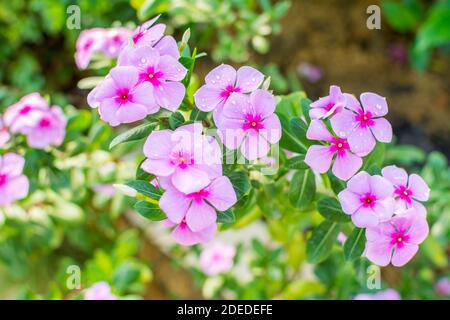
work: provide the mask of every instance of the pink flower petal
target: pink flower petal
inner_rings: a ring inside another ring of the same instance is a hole
[[[360,104],[356,97],[354,95],[346,93],[344,93],[344,96],[346,100],[345,104],[347,108],[356,112],[358,112],[362,109]]]
[[[222,176],[212,181],[208,188],[209,195],[206,197],[207,201],[213,205],[217,210],[222,211],[228,210],[232,206],[236,203],[237,200],[235,191],[230,181],[226,176]]]
[[[376,139],[381,142],[387,143],[391,142],[392,138],[392,127],[390,123],[384,118],[379,118],[377,119],[373,119],[374,123],[371,127],[371,130]]]
[[[347,184],[347,188],[351,191],[357,194],[363,194],[367,193],[371,191],[369,182],[370,176],[367,172],[363,171],[357,174],[350,179]]]
[[[409,238],[408,242],[412,243],[417,245],[423,242],[427,237],[429,233],[429,227],[425,217],[416,212],[414,213],[417,215],[412,217],[412,222],[410,228],[408,232]]]
[[[342,209],[346,214],[350,215],[354,213],[360,208],[362,204],[360,200],[360,195],[350,191],[348,189],[344,189],[338,194],[338,198],[341,205]]]
[[[171,189],[166,190],[159,201],[159,205],[163,212],[166,213],[168,219],[172,222],[177,224],[181,223],[185,216],[188,211],[190,205],[193,199],[187,197],[182,193],[173,188],[169,188]]]
[[[312,120],[308,128],[306,135],[307,138],[311,140],[327,141],[329,142],[333,141],[334,138],[328,130],[326,126],[323,121],[319,120]]]
[[[173,112],[177,110],[181,103],[184,97],[185,93],[185,88],[183,84],[179,82],[163,82],[158,86],[154,90],[155,99],[158,105]]]
[[[245,136],[245,132],[242,128],[242,123],[238,120],[223,118],[220,126],[226,128],[219,130],[219,136],[222,142],[227,148],[232,150],[236,149],[240,147]]]
[[[148,158],[141,165],[142,169],[149,173],[159,176],[168,176],[175,172],[175,167],[169,160],[165,159],[154,159]]]
[[[236,79],[236,70],[229,65],[221,64],[209,72],[205,79],[206,84],[213,86],[216,86],[221,88],[225,88],[229,85],[234,86]]]
[[[160,130],[158,131],[153,131],[148,137],[145,143],[143,148],[145,156],[152,158],[159,159],[167,159],[169,156],[173,147],[172,134],[172,130]]]
[[[119,106],[116,102],[114,98],[106,98],[108,99],[103,99],[100,104],[99,109],[100,118],[105,121],[109,123],[112,126],[116,126],[120,124],[120,122],[117,118],[116,114],[118,110]]]
[[[259,130],[260,135],[261,135],[268,141],[272,144],[274,144],[278,142],[281,138],[282,131],[280,121],[277,115],[273,114],[263,120],[262,123],[264,127],[263,129]]]
[[[197,232],[202,230],[213,224],[215,224],[217,217],[216,211],[209,205],[203,201],[196,201],[194,200],[191,205],[186,215],[186,222],[189,227],[192,231]]]
[[[264,79],[264,75],[260,72],[254,68],[248,66],[244,66],[238,69],[237,74],[236,86],[240,88],[243,93],[251,92],[257,89],[261,84]]]
[[[22,175],[14,177],[10,178],[9,178],[8,182],[3,186],[4,192],[12,196],[13,199],[16,200],[24,198],[28,195],[29,187],[29,181],[27,177],[23,175]]]
[[[144,119],[147,115],[147,108],[143,105],[130,102],[127,103],[122,105],[121,105],[118,110],[116,116],[117,114],[117,119],[122,123],[130,123]]]
[[[395,200],[392,198],[386,198],[388,199],[381,200],[377,200],[375,204],[374,203],[373,211],[377,213],[379,221],[382,222],[389,220],[392,216],[394,212],[395,208]]]
[[[412,206],[416,211],[419,216],[426,217],[427,213],[427,211],[424,205],[417,201],[412,200]]]
[[[366,245],[366,251],[365,249],[366,256],[369,260],[379,266],[387,266],[391,259],[392,251],[392,247],[388,241],[379,241],[377,242],[367,242]]]
[[[200,170],[196,169],[189,166],[184,169],[177,168],[172,176],[172,182],[175,187],[180,191],[186,194],[196,192],[206,187],[210,183],[210,179],[208,175],[204,172]]]
[[[347,137],[352,134],[353,131],[357,128],[358,124],[356,120],[355,119],[355,115],[353,112],[346,110],[342,110],[342,111],[334,115],[330,120],[332,127],[333,131],[340,137],[344,138]]]
[[[135,67],[129,66],[119,66],[110,70],[110,75],[116,86],[121,89],[130,89],[135,86],[138,81],[138,71]]]
[[[351,178],[361,167],[363,162],[361,158],[347,151],[342,155],[337,154],[332,169],[333,174],[340,179],[345,181]]]
[[[369,111],[374,117],[380,117],[385,116],[388,112],[388,108],[387,103],[385,98],[380,96],[380,95],[373,93],[368,92],[360,94],[360,99],[365,111]]]
[[[334,153],[331,151],[329,146],[311,145],[307,151],[305,158],[305,163],[309,166],[314,170],[320,173],[324,173],[328,171],[332,161]]]
[[[13,153],[7,153],[2,156],[0,156],[0,173],[5,174],[7,174],[11,176],[17,176],[21,174],[23,170],[25,162],[25,159],[21,156],[17,154]]]
[[[143,69],[148,66],[152,66],[154,67],[158,65],[160,58],[159,52],[155,49],[149,46],[142,46],[144,47],[139,47],[131,51],[128,57],[128,63],[136,68]]]
[[[360,228],[375,227],[377,226],[379,222],[379,218],[377,214],[371,208],[362,206],[354,213],[353,213],[351,217],[353,222],[356,226]]]
[[[418,245],[415,245],[406,243],[402,248],[396,247],[394,251],[391,261],[393,266],[400,267],[404,265],[412,259],[417,252],[419,248]]]
[[[163,56],[160,58],[159,67],[161,71],[162,69],[163,74],[162,78],[167,80],[174,81],[179,81],[183,80],[186,75],[187,71],[187,69],[180,63],[177,60],[170,56],[166,55],[167,56]]]
[[[256,132],[250,131],[244,139],[240,149],[245,158],[249,160],[255,160],[262,157],[266,156],[269,151],[269,143],[261,136]]]
[[[388,180],[378,175],[374,175],[369,178],[371,193],[376,196],[376,199],[384,199],[390,197],[392,197],[394,192],[394,188],[391,182]]]
[[[245,118],[246,113],[251,110],[250,103],[248,96],[240,93],[232,93],[225,103],[221,117],[232,119],[237,119],[241,121]],[[223,129],[223,126],[220,122],[219,124]]]
[[[273,114],[275,110],[276,105],[275,98],[272,94],[267,91],[258,89],[254,91],[250,94],[250,103],[254,112],[259,115],[263,118],[265,118]]]
[[[418,200],[423,201],[427,201],[429,197],[430,189],[426,183],[423,179],[423,178],[416,174],[411,174],[409,178],[409,183],[408,185],[409,189],[413,192],[412,197]]]
[[[154,90],[152,85],[148,82],[144,82],[136,86],[132,92],[132,99],[134,103],[145,106],[147,115],[148,114],[152,114],[158,112],[159,108],[155,101],[153,91]]]
[[[361,127],[357,127],[350,133],[347,139],[351,151],[356,154],[360,156],[365,156],[371,152],[374,148],[376,143],[372,133],[368,127],[363,128]]]
[[[190,246],[196,244],[200,242],[198,235],[191,230],[189,228],[186,223],[181,223],[173,230],[172,235],[176,242],[181,245],[186,246]]]
[[[221,95],[222,89],[216,86],[204,85],[196,91],[194,95],[195,103],[198,109],[205,112],[209,112],[215,109],[224,99]]]
[[[154,47],[159,52],[161,56],[168,55],[178,60],[180,56],[180,55],[176,41],[172,36],[165,36],[159,41],[158,41]]]
[[[382,173],[383,177],[390,181],[394,186],[406,186],[408,181],[408,175],[406,171],[402,168],[400,168],[394,165],[390,165],[392,166],[387,166],[382,169]]]

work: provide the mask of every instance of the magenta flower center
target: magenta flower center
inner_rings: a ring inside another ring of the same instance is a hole
[[[406,242],[408,242],[410,238],[408,234],[407,235],[406,230],[395,230],[391,235],[391,239],[390,244],[394,246],[394,245],[398,248],[402,248]]]
[[[40,121],[39,123],[39,127],[42,128],[46,128],[50,126],[51,124],[51,120],[47,117],[43,117]]]
[[[116,92],[117,95],[115,99],[116,103],[120,104],[124,104],[130,101],[131,101],[132,97],[128,89],[122,89]]]
[[[203,189],[201,190],[187,195],[187,197],[192,198],[195,202],[199,202],[203,201],[203,198],[207,198],[209,195],[209,191]]]
[[[348,151],[349,149],[349,145],[346,139],[344,138],[333,138],[331,145],[330,151],[334,153],[337,152],[339,156],[341,156],[345,154],[347,149]]]
[[[335,105],[335,103],[333,102],[328,103],[325,107],[325,110],[328,111],[330,111]]]
[[[234,85],[227,85],[227,87],[223,90],[222,90],[221,94],[220,94],[222,98],[228,98],[232,93],[236,92],[240,92],[241,90],[241,88],[237,87],[232,86]]]
[[[245,117],[244,122],[242,128],[245,130],[257,130],[257,131],[264,128],[264,126],[262,122],[262,119],[260,115],[256,115],[248,114]]]
[[[161,82],[160,79],[163,75],[163,72],[159,71],[156,71],[154,67],[153,66],[149,66],[145,72],[140,74],[140,79],[143,81],[147,81],[151,82],[154,86],[158,86]]]
[[[0,174],[0,187],[6,184],[7,180],[7,178],[8,178],[6,174]]]
[[[28,105],[25,105],[24,107],[20,109],[19,113],[22,115],[25,115],[29,113],[32,109],[32,107]]]
[[[358,121],[360,125],[360,127],[364,128],[368,126],[372,126],[374,123],[371,112],[368,111],[364,112],[364,110],[360,109],[358,113],[355,117],[356,121]]]
[[[171,162],[176,165],[182,169],[188,168],[186,167],[194,164],[194,159],[192,158],[190,153],[183,151],[177,151],[171,155]]]
[[[368,208],[366,207],[373,208],[376,202],[376,198],[373,194],[369,193],[367,193],[361,197],[360,200],[362,204],[363,207]]]
[[[145,32],[140,31],[139,32],[134,35],[133,35],[132,39],[134,44],[138,44],[136,43],[143,37],[144,33]]]
[[[88,50],[92,45],[94,42],[95,41],[91,38],[87,40],[83,47],[84,50]]]
[[[395,189],[394,193],[400,197],[403,201],[405,201],[410,204],[412,202],[411,198],[412,194],[412,191],[404,186],[400,186]]]

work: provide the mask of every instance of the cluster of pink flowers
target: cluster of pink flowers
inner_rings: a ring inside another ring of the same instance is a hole
[[[58,146],[63,142],[65,135],[65,129],[67,121],[60,107],[56,106],[50,107],[47,101],[38,93],[31,93],[19,99],[20,101],[8,107],[3,117],[4,126],[3,130],[7,129],[11,133],[17,133],[24,134],[27,138],[27,142],[30,147],[38,149],[43,149],[50,145]]]
[[[147,158],[142,164],[142,168],[146,171],[157,176],[159,182],[158,186],[165,190],[159,202],[159,206],[168,217],[163,223],[169,227],[174,227],[172,234],[175,240],[181,245],[191,245],[206,242],[212,239],[217,229],[217,211],[226,211],[237,202],[235,191],[229,179],[222,175],[222,166],[221,161],[222,153],[216,140],[212,137],[204,135],[202,125],[198,123],[182,126],[175,130],[162,130],[152,132],[147,139],[144,148],[144,153]]]
[[[88,94],[88,104],[94,108],[98,107],[101,118],[112,126],[116,126],[122,123],[130,123],[144,119],[147,115],[157,113],[161,107],[171,111],[177,110],[185,95],[185,87],[181,82],[188,71],[178,60],[180,56],[175,39],[170,36],[164,36],[165,24],[155,24],[156,18],[138,27],[130,36],[130,44],[124,46],[119,50],[117,66],[110,70],[106,78]]]
[[[22,174],[25,162],[23,157],[14,153],[7,153],[2,156],[0,154],[0,206],[9,205],[15,201],[26,197],[29,189],[29,182],[27,177]]]
[[[392,140],[392,127],[384,117],[388,112],[386,99],[374,93],[363,93],[360,97],[361,104],[352,94],[342,93],[339,87],[331,85],[329,95],[311,104],[310,115],[311,121],[306,135],[308,139],[321,141],[321,145],[313,145],[309,148],[304,161],[314,170],[320,173],[326,173],[333,162],[332,173],[341,180],[348,180],[347,187],[337,195],[344,213],[351,215],[352,222],[359,228],[366,228],[366,243],[365,256],[371,261],[383,267],[391,263],[395,266],[402,266],[412,259],[418,250],[418,246],[427,237],[429,229],[426,219],[426,210],[421,202],[429,199],[429,188],[423,179],[417,174],[408,175],[404,169],[393,166],[382,168],[382,175],[371,175],[364,171],[357,173],[363,164],[362,157],[367,156],[374,148],[377,140],[386,144]],[[328,119],[334,135],[329,130],[325,121]]]
[[[132,32],[126,28],[120,27],[118,28],[98,28],[88,29],[81,32],[77,40],[76,44],[75,61],[78,68],[83,69],[87,68],[94,54],[99,53],[111,58],[117,58],[121,50],[126,44]]]
[[[307,139],[321,141],[321,145],[314,145],[309,148],[305,157],[305,162],[314,170],[320,173],[324,173],[328,171],[334,158],[332,171],[335,176],[342,180],[349,180],[362,166],[362,158],[370,153],[375,146],[377,140],[388,144],[392,139],[392,128],[389,122],[383,117],[389,112],[386,99],[374,93],[365,92],[360,96],[361,104],[352,94],[342,93],[340,88],[336,86],[331,86],[329,95],[311,104],[310,115],[312,120],[307,133]],[[329,118],[334,135],[330,133],[324,121]]]
[[[219,131],[219,135],[224,145],[231,150],[239,149],[244,157],[249,160],[254,160],[265,157],[269,153],[270,145],[278,142],[281,137],[281,127],[279,119],[274,112],[276,105],[275,97],[266,90],[259,89],[264,79],[264,75],[252,67],[244,66],[236,70],[231,66],[222,64],[211,71],[205,78],[206,84],[199,88],[194,96],[197,107],[204,112],[213,111],[214,121]]]

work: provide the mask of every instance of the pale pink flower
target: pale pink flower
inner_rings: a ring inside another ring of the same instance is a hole
[[[305,158],[305,163],[309,165],[312,169],[320,173],[324,173],[328,171],[334,158],[335,159],[333,164],[332,171],[335,176],[342,180],[347,180],[353,176],[359,169],[362,165],[363,161],[360,157],[354,154],[346,139],[340,136],[334,137],[328,130],[325,124],[320,120],[314,119],[316,120],[312,120],[307,131],[306,137],[311,140],[325,141],[328,145],[313,145],[308,148]]]
[[[226,102],[232,93],[249,93],[255,91],[260,86],[264,79],[264,75],[260,72],[252,67],[246,66],[241,67],[236,71],[231,65],[222,64],[215,68],[206,75],[204,85],[198,89],[194,96],[196,105],[201,111],[208,112],[214,110],[214,120],[217,126],[220,121],[222,112]]]
[[[329,95],[321,98],[314,102],[312,102],[310,106],[311,108],[309,112],[311,119],[319,119],[326,118],[333,114],[338,113],[345,107],[346,100],[344,95],[341,91],[340,87],[332,85],[329,90]]]
[[[105,29],[99,28],[94,28],[92,29],[88,29],[81,32],[76,42],[76,46],[75,59],[76,64],[79,69],[84,69],[88,66],[93,54],[102,50],[103,50],[106,39],[105,34]]]
[[[370,294],[366,293],[362,294],[358,294],[358,295],[354,297],[354,300],[401,300],[401,296],[400,295],[396,290],[392,289],[385,289],[387,290],[376,292],[378,293]]]
[[[338,236],[337,237],[338,242],[343,245],[344,245],[345,241],[346,243],[347,237],[343,232],[339,232]]]
[[[129,29],[122,27],[116,28],[110,28],[104,30],[105,34],[105,42],[103,46],[102,51],[107,57],[117,58],[122,49],[127,45],[129,37],[130,37],[131,33]]]
[[[109,74],[104,81],[94,88],[88,96],[88,102],[91,107],[99,107],[99,113],[101,118],[112,126],[116,126],[122,123],[129,123],[144,119],[147,115],[155,113],[160,109],[154,101],[153,92],[153,87],[147,82],[139,83],[139,72],[137,68],[130,66],[119,66],[110,70]]]
[[[394,165],[390,165],[382,169],[382,173],[383,177],[389,180],[394,186],[394,195],[397,205],[397,209],[404,210],[410,207],[415,207],[417,212],[425,216],[426,214],[426,208],[418,201],[427,201],[429,197],[430,189],[422,177],[416,174],[412,174],[408,176],[407,172],[405,170]]]
[[[276,104],[274,96],[270,93],[264,90],[257,89],[249,95],[245,95],[241,93],[232,93],[225,103],[220,121],[217,123],[220,138],[227,148],[233,150],[239,148],[245,158],[249,160],[255,160],[263,157],[267,155],[271,144],[277,143],[281,137],[281,126],[278,116],[274,113]]]
[[[221,164],[222,156],[220,148],[217,142],[214,138],[202,134],[202,125],[198,123],[179,127],[175,131],[167,130],[153,131],[146,140],[144,147],[144,153],[147,158],[142,165],[143,170],[160,177],[170,177],[171,181],[176,188],[182,192],[187,193],[191,193],[199,190],[207,186],[213,179],[222,175],[222,166]]]
[[[371,227],[375,227],[381,222],[390,219],[394,212],[395,204],[392,195],[394,188],[390,181],[378,175],[371,176],[363,170],[351,178],[347,183],[347,188],[341,191],[338,196],[343,212],[351,216],[352,220],[355,225],[360,228]]]
[[[436,283],[434,288],[436,292],[440,295],[445,296],[450,296],[450,279],[448,278],[442,278]]]
[[[210,227],[216,223],[217,217],[216,210],[225,211],[235,204],[237,200],[235,192],[229,178],[222,176],[211,181],[210,185],[191,193],[183,193],[173,186],[170,180],[162,177],[160,181],[165,191],[160,200],[159,205],[162,211],[166,213],[168,219],[175,224],[186,223],[190,230],[194,232],[199,232]]]
[[[106,197],[111,198],[116,194],[116,188],[111,184],[96,184],[93,189],[94,189],[95,192],[100,194]]]
[[[319,81],[323,76],[323,72],[321,68],[319,66],[309,63],[302,63],[298,66],[297,70],[298,74],[302,77],[307,79],[310,82],[315,83]]]
[[[196,232],[191,230],[185,221],[178,224],[172,222],[168,219],[162,221],[163,225],[169,228],[173,228],[172,235],[176,242],[181,245],[186,246],[191,246],[196,244],[209,242],[213,239],[215,234],[217,230],[217,224],[212,224],[206,228]]]
[[[0,157],[0,205],[9,205],[15,201],[26,197],[28,193],[29,187],[29,182],[27,177],[22,174],[23,169],[25,162],[24,158],[18,154],[12,153],[7,153]]]
[[[160,55],[157,50],[149,46],[144,46],[135,49],[130,52],[128,58],[127,65],[131,65],[137,68],[139,73],[139,83],[145,82],[151,85],[153,89],[154,100],[159,107],[165,108],[171,111],[175,111],[180,106],[185,94],[185,86],[181,83],[187,72],[186,68],[174,58],[168,55]]]
[[[22,129],[22,133],[27,136],[27,142],[30,147],[38,149],[43,149],[49,145],[60,146],[64,140],[67,120],[60,107],[54,106],[44,111],[41,111],[35,115],[33,124]]]
[[[396,215],[389,220],[381,223],[374,227],[368,227],[366,230],[366,240],[367,238],[365,253],[366,257],[372,262],[380,266],[385,266],[390,263],[397,267],[401,267],[411,260],[417,252],[420,244],[424,241],[428,234],[429,228],[425,218],[416,212],[413,207],[408,210]]]
[[[388,113],[388,106],[385,98],[373,93],[367,92],[360,95],[362,107],[353,95],[346,94],[346,108],[334,115],[330,120],[333,130],[341,136],[346,137],[351,148],[355,153],[361,156],[365,156],[372,151],[376,144],[376,140],[385,143],[391,142],[392,138],[392,128],[390,123],[383,117]]]
[[[47,102],[39,93],[35,92],[26,95],[23,97],[16,103],[8,107],[3,117],[4,125],[13,133],[24,133],[24,129],[34,125],[36,121],[36,119],[40,117],[41,113],[46,111],[50,108]]]
[[[0,118],[0,147],[3,147],[10,139],[10,134],[8,128],[4,126],[1,115]]]
[[[145,22],[134,30],[131,36],[133,42],[135,46],[148,45],[152,45],[163,37],[166,26],[163,24],[159,24],[153,25],[158,20],[159,16],[157,16]]]
[[[96,283],[90,287],[85,290],[84,297],[85,300],[117,300],[117,297],[113,294],[112,294],[110,286],[107,282],[102,281]]]
[[[236,250],[234,246],[221,243],[217,243],[213,245],[202,250],[200,257],[200,265],[201,269],[206,275],[211,276],[230,271],[233,266],[233,260],[236,253]]]

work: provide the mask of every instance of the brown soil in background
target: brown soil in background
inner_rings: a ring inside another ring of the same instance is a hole
[[[392,122],[400,143],[410,143],[418,145],[428,151],[438,148],[449,156],[450,128],[450,64],[448,60],[440,59],[438,68],[431,66],[429,71],[422,75],[417,72],[407,63],[403,64],[394,62],[389,55],[389,47],[394,44],[402,44],[407,46],[413,41],[413,35],[404,35],[395,33],[391,30],[386,21],[382,20],[381,30],[369,30],[366,26],[366,10],[369,5],[380,3],[373,0],[293,0],[291,8],[282,21],[282,32],[271,40],[271,52],[260,58],[261,63],[275,63],[285,72],[296,69],[301,62],[311,63],[321,67],[325,76],[315,84],[301,81],[312,100],[327,94],[329,85],[334,84],[341,86],[342,90],[358,95],[365,91],[371,91],[387,97],[390,110],[388,117]]]

